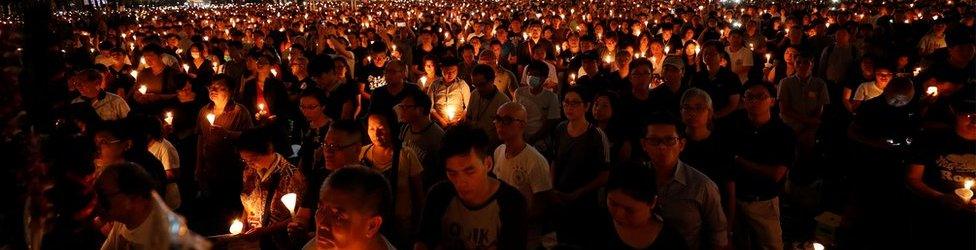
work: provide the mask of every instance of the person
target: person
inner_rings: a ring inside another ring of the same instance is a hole
[[[182,178],[180,172],[180,155],[176,148],[172,143],[163,136],[163,128],[162,121],[157,118],[144,115],[138,115],[134,124],[137,128],[142,128],[141,132],[146,138],[147,151],[158,160],[165,172],[166,181],[163,199],[170,208],[175,209],[181,208],[182,200],[182,193],[179,184]]]
[[[686,140],[685,146],[679,157],[681,161],[686,163],[702,173],[710,179],[718,186],[727,222],[734,221],[735,211],[735,181],[733,173],[733,160],[728,149],[723,148],[724,137],[716,131],[711,99],[705,91],[692,87],[681,96],[681,109],[680,114]]]
[[[142,139],[135,136],[136,135],[132,130],[130,120],[123,120],[102,124],[102,126],[91,129],[91,138],[98,150],[93,162],[95,176],[99,176],[105,168],[112,165],[128,162],[133,162],[144,168],[145,171],[150,174],[154,181],[160,185],[156,187],[157,193],[166,194],[165,185],[169,183],[164,170],[162,164],[148,152],[147,147]]]
[[[543,77],[548,74],[548,68],[540,62],[534,62],[526,66],[528,74],[528,85],[518,88],[515,93],[515,100],[527,108],[528,115],[526,123],[526,129],[527,141],[543,150],[547,150],[549,147],[545,145],[544,139],[550,135],[555,127],[559,123],[560,115],[559,97],[554,92],[546,91],[543,87]]]
[[[675,228],[686,241],[690,249],[724,249],[728,244],[728,234],[727,221],[722,208],[721,198],[717,186],[713,181],[693,167],[683,162],[679,157],[687,142],[681,130],[678,129],[678,122],[667,114],[658,114],[650,117],[645,126],[645,134],[641,141],[642,148],[648,159],[648,164],[655,173],[655,181],[659,188],[659,205],[661,214],[666,221],[670,221]]]
[[[587,248],[595,247],[601,243],[596,241],[591,237],[587,237],[589,230],[600,225],[599,219],[589,215],[596,214],[599,210],[597,190],[606,183],[609,166],[609,146],[606,137],[603,132],[587,120],[585,114],[591,104],[591,99],[582,91],[570,88],[566,93],[563,99],[563,110],[567,120],[558,125],[552,139],[555,152],[551,169],[556,207],[558,211],[555,218],[557,238],[560,244],[574,245]]]
[[[630,163],[613,168],[607,184],[606,206],[612,223],[608,223],[606,249],[689,249],[684,238],[674,226],[676,222],[670,221],[659,215],[659,202],[657,179],[653,170],[638,164]]]
[[[126,118],[130,110],[130,108],[124,99],[116,94],[105,91],[102,87],[103,79],[102,74],[93,69],[88,69],[77,73],[71,80],[75,86],[75,89],[79,92],[79,96],[71,102],[74,103],[88,102],[94,109],[100,118],[105,121],[112,121]]]
[[[730,70],[737,75],[741,83],[746,83],[749,79],[749,72],[753,65],[753,51],[749,48],[745,46],[744,35],[741,30],[734,30],[728,37],[729,46],[726,47],[726,51],[730,56]]]
[[[403,124],[398,135],[404,147],[408,147],[413,148],[424,167],[422,183],[424,183],[424,190],[428,190],[430,186],[445,179],[443,168],[439,161],[438,153],[441,147],[441,140],[444,135],[444,130],[430,118],[430,111],[432,107],[431,99],[425,93],[414,93],[404,97],[394,108],[400,122]]]
[[[781,120],[791,128],[795,134],[797,150],[797,165],[793,173],[794,181],[804,184],[816,177],[812,175],[816,170],[812,163],[815,157],[814,147],[816,143],[816,136],[823,122],[825,107],[831,102],[827,84],[821,79],[812,75],[812,58],[802,54],[795,61],[796,74],[780,81],[778,97]]]
[[[105,227],[111,228],[101,248],[105,250],[124,249],[210,249],[210,244],[207,240],[193,232],[187,227],[185,219],[168,208],[154,190],[156,183],[153,179],[143,168],[131,163],[123,163],[106,167],[96,179],[93,185],[97,199],[96,211],[100,216],[100,220],[106,222]]]
[[[525,108],[517,102],[508,102],[498,108],[493,120],[494,130],[503,144],[494,149],[492,158],[495,166],[491,170],[497,178],[518,189],[525,199],[528,206],[529,232],[529,249],[535,249],[541,246],[543,232],[541,227],[545,221],[544,211],[551,197],[552,183],[549,175],[550,171],[547,159],[532,146],[526,143],[524,137],[526,114]]]
[[[330,126],[335,121],[325,113],[326,108],[327,98],[323,92],[319,91],[304,91],[299,98],[299,107],[305,119],[308,123],[307,129],[302,135],[300,148],[298,154],[298,166],[307,175],[319,166],[322,166],[323,156],[320,146],[322,144]]]
[[[240,198],[244,208],[243,220],[246,221],[243,234],[237,236],[246,241],[258,241],[262,249],[287,249],[293,247],[285,229],[292,218],[292,213],[295,205],[300,204],[306,189],[306,180],[299,169],[287,161],[284,157],[273,150],[271,135],[266,128],[257,128],[243,131],[235,144],[241,160],[247,165],[243,175],[243,187],[241,191]],[[295,202],[290,209],[282,202],[282,196],[293,193],[297,196]]]
[[[924,211],[913,223],[928,231],[922,233],[915,244],[932,246],[942,249],[972,249],[975,243],[967,239],[968,235],[973,235],[976,200],[962,200],[955,190],[966,187],[966,182],[971,182],[975,179],[976,159],[976,124],[976,88],[969,86],[954,100],[951,107],[956,120],[952,130],[934,132],[921,137],[918,143],[912,145],[915,149],[909,161],[905,182],[915,196],[920,211]]]
[[[494,131],[493,120],[493,116],[500,106],[511,101],[505,94],[501,94],[494,83],[495,73],[491,66],[479,64],[472,69],[471,78],[473,83],[476,88],[472,93],[473,98],[470,99],[470,103],[468,104],[469,110],[465,119],[468,123],[477,128],[484,130],[489,136],[490,145],[499,145],[499,139],[496,133],[489,133]]]
[[[737,75],[726,66],[721,65],[722,58],[719,50],[720,44],[716,41],[706,42],[702,47],[701,54],[703,67],[691,77],[691,86],[705,90],[713,98],[716,118],[721,118],[726,116],[737,110],[739,106],[742,84]]]
[[[938,49],[947,47],[946,40],[946,34],[947,25],[945,19],[940,20],[934,20],[935,22],[927,34],[923,35],[917,45],[918,49],[918,54],[926,56],[931,54]]]
[[[149,44],[141,50],[142,55],[148,67],[139,70],[136,80],[136,84],[131,90],[130,96],[134,101],[140,112],[152,114],[159,113],[166,107],[173,105],[177,98],[177,92],[189,85],[185,84],[185,76],[165,63],[163,58],[167,55],[163,53],[163,48],[156,44]],[[145,94],[140,91],[141,86],[146,86],[146,92]]]
[[[384,72],[386,85],[372,90],[372,95],[369,110],[369,114],[382,113],[390,118],[395,118],[394,111],[394,106],[402,101],[405,96],[423,92],[417,84],[408,84],[405,80],[407,76],[407,66],[402,62],[398,60],[394,60],[386,64]]]
[[[650,91],[651,100],[657,112],[669,112],[677,114],[680,109],[680,99],[689,87],[685,83],[684,74],[685,66],[680,58],[674,56],[670,56],[664,59],[660,85]]]
[[[748,236],[754,237],[758,243],[754,248],[771,249],[783,249],[782,229],[780,222],[779,196],[786,180],[786,175],[794,159],[795,145],[794,135],[791,129],[773,114],[771,109],[775,102],[774,91],[770,85],[754,84],[747,87],[744,95],[745,109],[734,113],[723,121],[719,128],[720,134],[726,135],[726,148],[730,149],[734,161],[736,185],[736,218],[739,222],[735,241],[738,248],[749,249]]]
[[[623,104],[621,108],[622,118],[627,128],[627,133],[638,133],[642,130],[640,127],[642,117],[646,117],[659,108],[663,108],[663,106],[654,105],[657,100],[652,99],[651,92],[651,84],[653,84],[653,65],[651,60],[643,59],[634,60],[629,67],[630,73],[628,78],[629,82],[629,89],[621,100]]]
[[[881,95],[892,79],[894,75],[890,67],[884,64],[876,65],[874,69],[874,81],[861,83],[857,88],[851,100],[850,110],[852,111],[856,110],[861,103]]]
[[[358,156],[360,164],[383,174],[392,185],[394,203],[393,208],[393,217],[388,219],[388,225],[392,231],[386,231],[396,245],[407,246],[408,238],[411,233],[415,231],[416,221],[413,219],[419,215],[423,204],[424,196],[421,174],[424,169],[418,157],[411,147],[405,147],[398,145],[391,132],[392,126],[385,114],[370,114],[367,118],[367,134],[371,144],[362,146]]]
[[[195,173],[196,183],[199,193],[197,198],[202,202],[197,216],[192,216],[191,225],[198,223],[195,228],[204,235],[213,235],[225,232],[233,218],[242,209],[239,197],[241,186],[241,178],[244,168],[243,164],[235,151],[233,142],[239,136],[242,131],[252,128],[253,124],[251,113],[243,106],[235,102],[231,95],[228,79],[224,76],[218,75],[208,87],[211,103],[200,109],[197,119],[198,136]],[[211,124],[210,117],[214,118]]]
[[[315,58],[309,65],[309,72],[310,76],[316,83],[315,87],[326,94],[328,101],[325,105],[326,109],[326,114],[334,119],[343,120],[350,120],[355,118],[359,111],[361,100],[358,87],[354,84],[347,83],[340,79],[343,75],[336,60],[326,54]]]
[[[320,198],[315,186],[320,186],[331,173],[346,166],[358,164],[358,157],[364,138],[362,126],[356,121],[339,120],[331,124],[320,147],[323,160],[320,165],[316,165],[305,177],[309,185],[306,185],[305,195],[297,207],[294,219],[288,225],[289,232],[299,238],[310,229],[308,226],[316,213],[316,203]]]
[[[389,184],[383,175],[362,166],[350,165],[337,170],[326,179],[319,189],[319,196],[315,217],[315,238],[304,245],[303,250],[327,249],[347,249],[392,250],[396,249],[385,236],[380,233],[383,225],[388,223],[383,214],[393,206],[393,200]]]
[[[841,96],[843,87],[850,85],[852,73],[857,69],[857,63],[861,54],[856,47],[851,44],[849,31],[845,28],[839,28],[834,35],[834,44],[830,45],[823,49],[819,56],[819,60],[817,64],[819,70],[816,75],[824,81],[830,89],[830,98],[837,99]],[[801,57],[806,54],[801,51]],[[814,56],[804,56],[810,58],[816,57]],[[799,68],[796,73],[800,73]]]
[[[434,185],[429,191],[423,213],[417,240],[413,249],[483,249],[487,248],[508,249],[525,249],[527,245],[527,204],[518,190],[506,183],[489,176],[493,163],[491,156],[487,155],[487,136],[483,131],[464,125],[460,125],[447,131],[444,138],[444,146],[442,150],[448,181]]]
[[[459,60],[455,58],[448,58],[441,61],[440,69],[443,77],[438,78],[431,83],[426,93],[431,97],[434,111],[430,114],[438,124],[443,127],[448,127],[458,123],[462,118],[466,117],[467,105],[470,101],[471,94],[468,83],[458,77]]]
[[[484,50],[479,57],[479,64],[489,65],[495,73],[494,84],[499,92],[500,91],[511,99],[515,97],[515,92],[520,86],[518,81],[513,72],[499,66],[496,54],[488,50]]]

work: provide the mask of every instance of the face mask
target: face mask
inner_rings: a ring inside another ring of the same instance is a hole
[[[895,107],[901,107],[905,106],[910,102],[911,98],[903,95],[897,95],[886,99],[888,105]]]
[[[534,76],[528,76],[527,79],[528,85],[534,88],[538,88],[542,83],[541,78]]]
[[[192,53],[191,51],[191,56],[193,59],[197,59],[200,58],[201,54],[200,56],[200,53]]]

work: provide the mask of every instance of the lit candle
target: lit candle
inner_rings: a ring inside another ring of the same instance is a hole
[[[569,84],[571,85],[575,85],[576,75],[574,74],[570,74],[569,79]]]
[[[229,231],[232,235],[236,235],[242,233],[243,231],[244,226],[242,222],[240,220],[236,219],[235,219],[229,229]]]
[[[560,53],[561,53],[561,46],[559,45],[555,45],[555,49],[557,54]]]
[[[822,244],[817,242],[815,242],[811,245],[813,245],[814,250],[824,250],[825,248],[826,247]]]
[[[212,113],[207,114],[207,116],[206,117],[212,127],[213,125],[214,127],[216,116],[215,114],[211,112]]]
[[[169,125],[173,125],[173,122],[174,116],[172,111],[169,111],[165,113],[165,116],[164,121]]]
[[[916,67],[913,71],[913,76],[918,76],[922,69],[921,67]]]
[[[664,50],[665,54],[669,54],[670,51],[670,47],[666,45],[665,47],[664,45]]]
[[[266,109],[265,104],[263,103],[258,103],[257,106],[258,110],[258,114],[263,114],[267,112]]]
[[[203,41],[209,41],[209,36],[203,36]]]
[[[273,76],[276,77],[278,73],[276,69],[272,68],[270,71]]]
[[[771,54],[770,53],[766,53],[765,56],[767,65],[769,63],[770,63],[771,58]]]
[[[143,95],[147,94],[148,89],[147,85],[143,84],[139,87],[138,91]]]
[[[696,45],[695,50],[695,55],[698,55],[700,53],[701,49],[700,47]]]
[[[604,58],[603,58],[606,63],[608,63],[608,64],[613,62],[613,58],[612,56],[608,54],[609,55],[605,55]]]
[[[755,50],[754,43],[749,43],[750,50]]]
[[[295,193],[289,193],[282,196],[281,199],[282,202],[292,215],[293,215],[295,211],[294,211],[297,199],[297,194]]]
[[[457,111],[457,107],[454,105],[445,105],[442,111],[444,111],[443,112],[449,121],[453,121],[455,116],[456,116]]]
[[[935,86],[929,86],[926,91],[927,94],[931,96],[937,96],[938,94],[938,88]]]
[[[426,76],[422,76],[419,80],[421,84],[421,87],[425,87],[427,83],[428,79],[428,77]]]
[[[528,34],[524,32],[523,31],[522,37],[523,35],[523,40],[527,40],[528,38]]]
[[[130,74],[132,77],[137,79],[139,72],[135,70],[131,70],[133,71],[130,71]]]
[[[185,72],[189,72],[189,65],[187,64],[183,64],[182,66]]]
[[[972,190],[970,189],[972,188],[974,184],[974,180],[970,179],[964,182],[964,186],[963,188],[959,188],[954,191],[956,195],[958,195],[963,201],[968,202],[970,201],[974,194]]]

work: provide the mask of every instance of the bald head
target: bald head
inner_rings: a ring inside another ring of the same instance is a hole
[[[523,135],[525,128],[527,116],[527,112],[524,106],[516,102],[509,102],[498,108],[494,122],[496,132],[501,140],[507,144],[516,143],[520,143],[524,141]]]

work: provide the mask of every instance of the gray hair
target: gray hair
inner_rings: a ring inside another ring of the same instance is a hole
[[[711,111],[713,111],[713,103],[711,98],[709,94],[705,91],[699,88],[690,88],[684,92],[680,100],[680,104],[683,104],[687,102],[692,98],[701,98],[705,101],[707,108]]]

